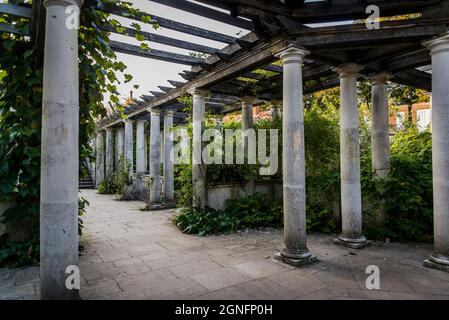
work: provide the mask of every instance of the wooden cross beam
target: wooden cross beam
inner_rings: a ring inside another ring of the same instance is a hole
[[[153,15],[148,15],[152,17],[152,21],[157,23],[160,27],[165,28],[176,31],[212,40],[219,42],[230,44],[235,42],[236,38],[223,34],[189,25],[175,21]],[[114,6],[109,5],[105,5],[104,11],[108,13],[113,14],[127,18],[134,18],[128,16],[121,8]],[[139,22],[141,20],[135,19]]]
[[[137,34],[141,35],[148,41],[162,44],[178,48],[209,54],[215,54],[219,50],[214,48],[185,41],[172,38],[156,34],[151,33],[144,31],[138,31],[134,29],[126,27],[120,27],[125,30],[126,34],[133,37]],[[105,25],[101,27],[102,30],[114,33],[121,34],[114,28],[110,26]]]
[[[32,13],[32,12],[31,8],[17,5],[0,3],[0,13],[24,18],[31,19]]]
[[[233,17],[229,14],[204,6],[183,0],[150,0],[150,1],[174,8],[197,15],[210,19],[241,28],[248,30],[252,30],[253,26],[251,21],[240,18]]]
[[[111,41],[110,45],[113,50],[121,53],[150,58],[183,65],[188,65],[192,66],[195,65],[199,65],[203,66],[206,65],[205,61],[202,59],[190,56],[173,53],[160,50],[153,49],[149,50],[145,50],[137,46],[132,45],[125,43],[115,41]]]

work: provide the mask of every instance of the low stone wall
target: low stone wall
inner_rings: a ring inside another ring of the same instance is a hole
[[[149,193],[150,175],[146,174],[135,174],[133,180],[134,178],[135,184],[134,182],[135,190],[135,194],[137,198],[138,199],[142,201],[148,202],[149,200]],[[161,190],[161,199],[163,198],[164,182],[164,178],[160,176]]]
[[[223,210],[225,207],[226,200],[231,199],[240,199],[245,197],[244,186],[240,184],[236,183],[228,183],[224,184],[208,185],[207,194],[208,202],[208,206],[214,209],[219,210]],[[282,198],[283,194],[282,189],[282,181],[271,181],[273,180],[266,181],[262,180],[255,182],[255,192],[266,195],[268,200],[271,200],[277,198]]]

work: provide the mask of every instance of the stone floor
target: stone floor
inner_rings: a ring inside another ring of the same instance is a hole
[[[282,237],[281,230],[243,232],[227,236],[198,237],[181,234],[170,222],[171,211],[144,212],[139,209],[145,205],[141,202],[118,202],[111,196],[98,195],[93,191],[83,191],[81,195],[89,200],[91,204],[85,217],[85,234],[83,238],[85,249],[80,259],[80,268],[82,273],[81,296],[85,299],[294,299],[449,299],[449,274],[424,268],[421,263],[431,251],[431,244],[377,244],[359,251],[333,245],[331,236],[316,234],[309,236],[309,249],[321,260],[316,264],[298,269],[274,261],[273,256],[280,246]],[[38,268],[33,267],[16,270],[0,269],[0,299],[37,299],[39,290]],[[377,265],[380,269],[380,290],[367,290],[365,284],[368,276],[365,272],[368,265]]]

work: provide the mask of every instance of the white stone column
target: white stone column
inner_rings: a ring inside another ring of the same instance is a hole
[[[128,167],[129,175],[129,180],[132,181],[134,173],[134,148],[133,121],[128,119],[129,120],[125,120],[124,135],[124,156],[125,164],[124,162],[125,167]],[[133,186],[131,182],[130,184],[125,186],[125,198],[133,198]]]
[[[152,109],[151,112],[151,123],[150,146],[150,177],[151,181],[150,190],[150,195],[149,200],[151,205],[159,204],[161,195],[160,172],[160,166],[161,162],[160,149],[161,140],[160,131],[160,110]]]
[[[202,209],[206,207],[207,203],[206,167],[203,161],[202,156],[203,146],[202,139],[202,135],[205,125],[205,97],[207,92],[203,90],[197,89],[192,92],[193,98],[193,130],[192,153],[192,180],[193,196],[192,203],[194,208],[198,209]]]
[[[119,172],[120,170],[120,162],[122,157],[124,153],[124,128],[122,127],[116,129],[116,172]]]
[[[148,169],[149,159],[149,135],[147,131],[148,126],[146,127],[144,131],[144,151],[145,161],[144,165],[145,169],[145,173],[146,173],[150,170]]]
[[[145,140],[145,120],[137,120],[136,123],[136,193],[140,194],[144,191],[144,187],[143,182],[138,176],[146,172],[145,167],[145,148],[144,144]]]
[[[250,148],[248,135],[246,135],[244,131],[254,129],[253,111],[253,107],[255,99],[252,97],[243,97],[242,100],[242,140],[244,153],[245,163],[248,164],[249,154],[252,150],[257,150],[257,148],[253,148],[255,146],[251,146],[252,148]],[[254,178],[251,178],[244,187],[245,194],[248,196],[253,195],[255,191],[255,183]]]
[[[391,76],[388,72],[381,72],[371,77],[372,93],[372,137],[371,135],[372,143],[372,165],[374,174],[381,178],[386,178],[390,170],[390,149],[389,126],[388,86],[388,82]]]
[[[104,131],[100,130],[101,131],[97,131],[96,136],[96,161],[95,168],[96,172],[95,177],[95,182],[96,188],[98,188],[105,178],[105,140]]]
[[[341,164],[341,198],[342,220],[342,234],[334,242],[356,249],[365,247],[368,243],[362,232],[361,182],[360,179],[360,151],[359,128],[359,115],[357,91],[357,83],[358,73],[363,67],[353,63],[349,63],[340,66],[337,70],[340,76],[340,142]]]
[[[305,158],[304,133],[304,111],[302,70],[303,58],[309,53],[307,50],[293,46],[289,46],[278,55],[283,64],[283,104],[284,108],[283,127],[283,187],[284,209],[284,243],[281,252],[275,255],[275,258],[286,263],[296,266],[312,263],[317,260],[311,254],[307,247],[306,211]]]
[[[83,0],[44,0],[43,4],[46,9],[46,31],[44,55],[42,125],[41,162],[40,207],[40,281],[41,299],[75,299],[79,297],[78,290],[69,290],[66,286],[67,271],[68,266],[78,266],[78,181],[79,159],[79,97],[78,52],[78,33],[76,28],[67,28],[66,23],[68,16],[66,12],[67,7],[71,5],[81,7]]]
[[[105,150],[106,154],[105,161],[106,165],[105,166],[106,170],[106,174],[105,178],[110,178],[113,172],[114,167],[113,164],[114,160],[113,145],[113,129],[111,128],[107,128],[106,131],[106,146]]]
[[[449,31],[448,34],[442,37],[430,41],[424,44],[431,50],[432,60],[432,131],[433,153],[433,181],[434,203],[434,251],[429,258],[424,263],[425,266],[449,272]]]
[[[275,100],[270,103],[270,114],[273,120],[281,119],[281,111],[282,101],[276,100]]]
[[[166,203],[170,203],[174,202],[174,166],[173,159],[171,155],[173,147],[173,134],[172,130],[173,126],[173,121],[174,111],[164,111],[164,148],[165,146],[164,155],[164,195],[165,196],[164,200]]]

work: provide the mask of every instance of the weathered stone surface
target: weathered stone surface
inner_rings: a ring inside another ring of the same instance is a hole
[[[157,214],[145,213],[138,210],[146,204],[138,201],[125,202],[115,200],[113,196],[100,195],[91,189],[81,192],[91,204],[85,217],[85,229],[83,240],[85,250],[80,257],[81,283],[81,295],[83,299],[156,299],[230,299],[234,300],[269,299],[436,299],[449,299],[449,274],[424,267],[421,262],[432,249],[432,245],[411,243],[382,245],[376,243],[362,252],[335,245],[331,236],[319,234],[308,235],[309,246],[320,258],[319,263],[296,268],[274,260],[273,255],[282,243],[282,230],[272,229],[242,232],[224,236],[199,237],[184,235],[170,223],[171,212],[162,211]],[[39,285],[36,267],[18,269],[0,269],[0,299],[39,299]],[[380,268],[380,290],[366,290],[366,268],[371,264]]]

